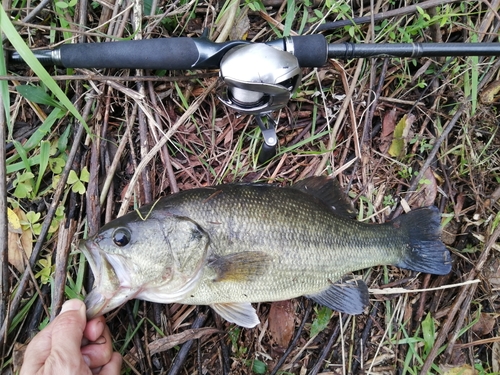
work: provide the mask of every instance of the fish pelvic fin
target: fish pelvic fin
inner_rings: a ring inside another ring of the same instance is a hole
[[[258,325],[260,321],[255,310],[250,303],[246,302],[244,303],[226,303],[212,304],[211,306],[213,310],[230,323],[234,323],[242,327],[247,328],[252,328]]]
[[[252,280],[264,273],[272,257],[263,252],[255,251],[246,251],[222,256],[212,256],[209,260],[207,266],[213,269],[216,275],[213,280],[214,282],[227,281],[234,281],[239,282]]]
[[[451,269],[451,260],[450,253],[440,239],[441,233],[441,218],[439,210],[435,207],[430,207],[422,208],[412,211],[405,215],[402,215],[389,223],[395,227],[407,232],[409,237],[408,248],[404,255],[403,259],[394,265],[402,268],[409,269],[414,271],[440,275],[444,275],[449,273]]]
[[[351,277],[344,277],[344,278],[334,283],[327,289],[317,294],[305,296],[316,302],[331,309],[344,313],[355,315],[363,313],[365,308],[368,304],[369,300],[369,293],[367,285],[361,280],[356,280]]]
[[[323,176],[313,176],[300,181],[299,181],[290,187],[303,192],[315,197],[334,210],[335,214],[342,217],[352,219],[356,218],[356,211],[353,206],[352,202],[343,190],[337,180]]]

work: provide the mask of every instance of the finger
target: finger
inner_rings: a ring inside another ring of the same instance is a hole
[[[25,353],[23,363],[21,370],[20,375],[29,374],[34,374],[43,365],[50,354],[51,330],[51,325],[49,324],[46,328],[37,334],[31,341],[27,347]]]
[[[112,355],[111,359],[107,364],[103,366],[101,370],[98,374],[101,375],[119,375],[120,373],[121,366],[122,362],[122,358],[120,354],[116,352],[115,351]]]
[[[86,358],[86,362],[88,363],[90,368],[93,369],[103,366],[109,362],[112,356],[113,351],[111,335],[108,326],[103,325],[104,328],[101,337],[94,341],[89,343],[81,348],[82,355]]]
[[[90,342],[96,341],[98,338],[102,336],[105,328],[105,318],[102,316],[95,318],[87,322],[87,324],[83,333],[84,338]]]
[[[44,364],[49,356],[53,354],[54,346],[65,356],[65,350],[60,350],[62,345],[73,351],[77,348],[76,356],[73,358],[82,358],[79,354],[79,349],[85,323],[85,305],[80,300],[70,300],[64,304],[60,315],[53,320],[48,326],[35,336],[28,346],[24,358],[24,362],[21,370],[21,374],[33,374],[39,370]],[[70,340],[76,341],[71,345],[67,344]],[[76,332],[76,338],[75,335],[75,326],[77,327]]]
[[[86,323],[85,304],[81,301],[77,299],[67,301],[63,304],[60,315],[54,320],[51,337],[52,339],[52,351],[56,351],[80,357],[80,348]],[[58,324],[54,324],[56,320]]]

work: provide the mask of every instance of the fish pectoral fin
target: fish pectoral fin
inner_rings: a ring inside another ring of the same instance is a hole
[[[222,256],[212,256],[207,265],[214,270],[216,275],[213,280],[214,282],[227,281],[248,281],[262,275],[266,269],[272,257],[263,252],[255,251],[246,251]]]
[[[307,295],[307,297],[318,303],[334,310],[353,315],[363,313],[365,307],[368,303],[368,289],[365,283],[361,280],[355,280],[349,277],[347,277],[333,284],[327,289],[315,295]]]
[[[212,304],[211,307],[222,317],[229,322],[234,323],[242,327],[248,328],[252,328],[259,324],[260,321],[255,310],[250,303],[228,303]]]

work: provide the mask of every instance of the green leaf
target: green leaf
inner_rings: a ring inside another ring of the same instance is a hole
[[[0,83],[0,102],[4,105],[0,110],[4,111],[5,115],[5,119],[8,129],[8,139],[12,139],[12,126],[10,118],[10,109],[9,94],[8,81],[3,79]],[[6,63],[4,57],[3,43],[0,43],[0,76],[6,76],[7,72]]]
[[[29,183],[18,183],[14,191],[13,195],[19,199],[28,198],[33,189],[33,186]]]
[[[405,139],[404,135],[407,124],[407,115],[404,115],[402,119],[399,121],[394,130],[392,142],[388,151],[389,155],[400,158],[403,155],[405,147]]]
[[[50,154],[50,142],[48,141],[42,141],[40,145],[40,160],[38,176],[35,187],[34,192],[35,196],[36,195],[39,189],[42,180],[48,165]]]
[[[70,170],[67,181],[68,184],[72,185],[79,181],[79,180],[78,176],[74,170]]]
[[[90,174],[86,166],[84,166],[81,171],[80,176],[80,181],[88,183],[89,181]]]
[[[310,337],[314,337],[326,328],[330,320],[331,314],[332,314],[332,310],[327,307],[323,306],[321,306],[317,311],[317,313],[315,318],[311,326],[310,335]]]
[[[256,359],[253,361],[252,370],[255,374],[265,374],[267,371],[267,365],[263,362],[257,359]]]
[[[30,168],[32,164],[29,162],[33,159],[28,159],[27,153],[22,144],[16,140],[13,140],[12,142],[16,150],[18,155],[21,157],[22,161],[22,168],[26,169],[28,172],[32,169]],[[7,168],[7,173],[10,173],[9,168]],[[9,165],[9,159],[6,164]]]
[[[33,184],[34,174],[30,172],[26,172],[21,174],[17,173],[17,178],[13,182],[15,189],[13,195],[20,199],[29,197],[31,192],[33,191]]]
[[[25,85],[16,85],[16,91],[22,96],[29,101],[40,104],[47,105],[55,107],[60,107],[59,103],[54,100],[43,88],[39,86]]]
[[[59,8],[64,9],[68,8],[69,5],[65,2],[61,1],[57,2],[54,4]]]
[[[85,187],[81,181],[77,181],[77,182],[73,184],[72,189],[73,192],[78,193],[82,195],[84,194],[86,190]]]
[[[322,19],[324,16],[322,12],[318,9],[314,8],[316,9],[313,10],[317,18],[318,17],[320,19]]]
[[[18,174],[16,181],[22,183],[28,181],[33,180],[34,176],[34,174],[30,172],[24,172],[26,173]]]
[[[28,211],[30,212],[26,213],[26,217],[29,223],[32,224],[33,224],[39,221],[41,216],[41,214],[33,211]]]
[[[61,152],[65,152],[67,148],[69,137],[70,132],[71,130],[71,126],[67,126],[65,130],[58,140],[57,145],[58,150]]]
[[[51,158],[49,162],[49,166],[52,172],[56,174],[60,174],[62,171],[66,163],[64,159],[60,157],[56,157],[58,158]]]
[[[422,322],[422,330],[424,342],[424,352],[428,354],[434,345],[435,339],[435,328],[434,321],[430,313],[428,313],[426,317]]]

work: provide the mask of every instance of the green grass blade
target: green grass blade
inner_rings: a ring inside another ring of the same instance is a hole
[[[1,30],[25,62],[52,92],[60,102],[84,127],[89,135],[91,135],[90,129],[83,118],[66,95],[52,78],[46,70],[36,58],[24,41],[18,33],[5,11],[1,6],[0,9],[0,26]]]
[[[25,170],[29,172],[31,171],[31,167],[33,164],[33,159],[29,159],[26,151],[20,142],[13,140],[13,144],[18,154],[21,158],[22,159],[22,163],[20,165],[20,169],[24,168]],[[7,166],[7,173],[11,173],[14,171],[10,170]]]
[[[48,141],[42,141],[40,145],[40,161],[38,175],[35,187],[34,194],[35,195],[37,194],[44,175],[48,165],[50,154],[50,142]]]
[[[283,36],[290,36],[291,30],[292,30],[292,26],[295,20],[296,15],[295,0],[287,0],[287,12],[284,25]]]
[[[59,103],[52,98],[43,88],[39,86],[25,85],[16,85],[16,91],[22,96],[28,100],[36,103],[55,107],[59,107]]]
[[[12,128],[10,118],[10,106],[8,86],[8,81],[2,80],[0,83],[0,100],[3,104],[3,109],[5,113],[5,118],[8,129],[8,135],[7,139],[10,139],[12,134]],[[3,43],[0,43],[0,75],[4,76],[7,74],[6,63],[4,57]]]
[[[9,328],[8,331],[9,334],[13,332],[16,328],[25,318],[34,302],[35,302],[38,296],[38,294],[34,294],[29,300],[16,315],[13,319]]]

